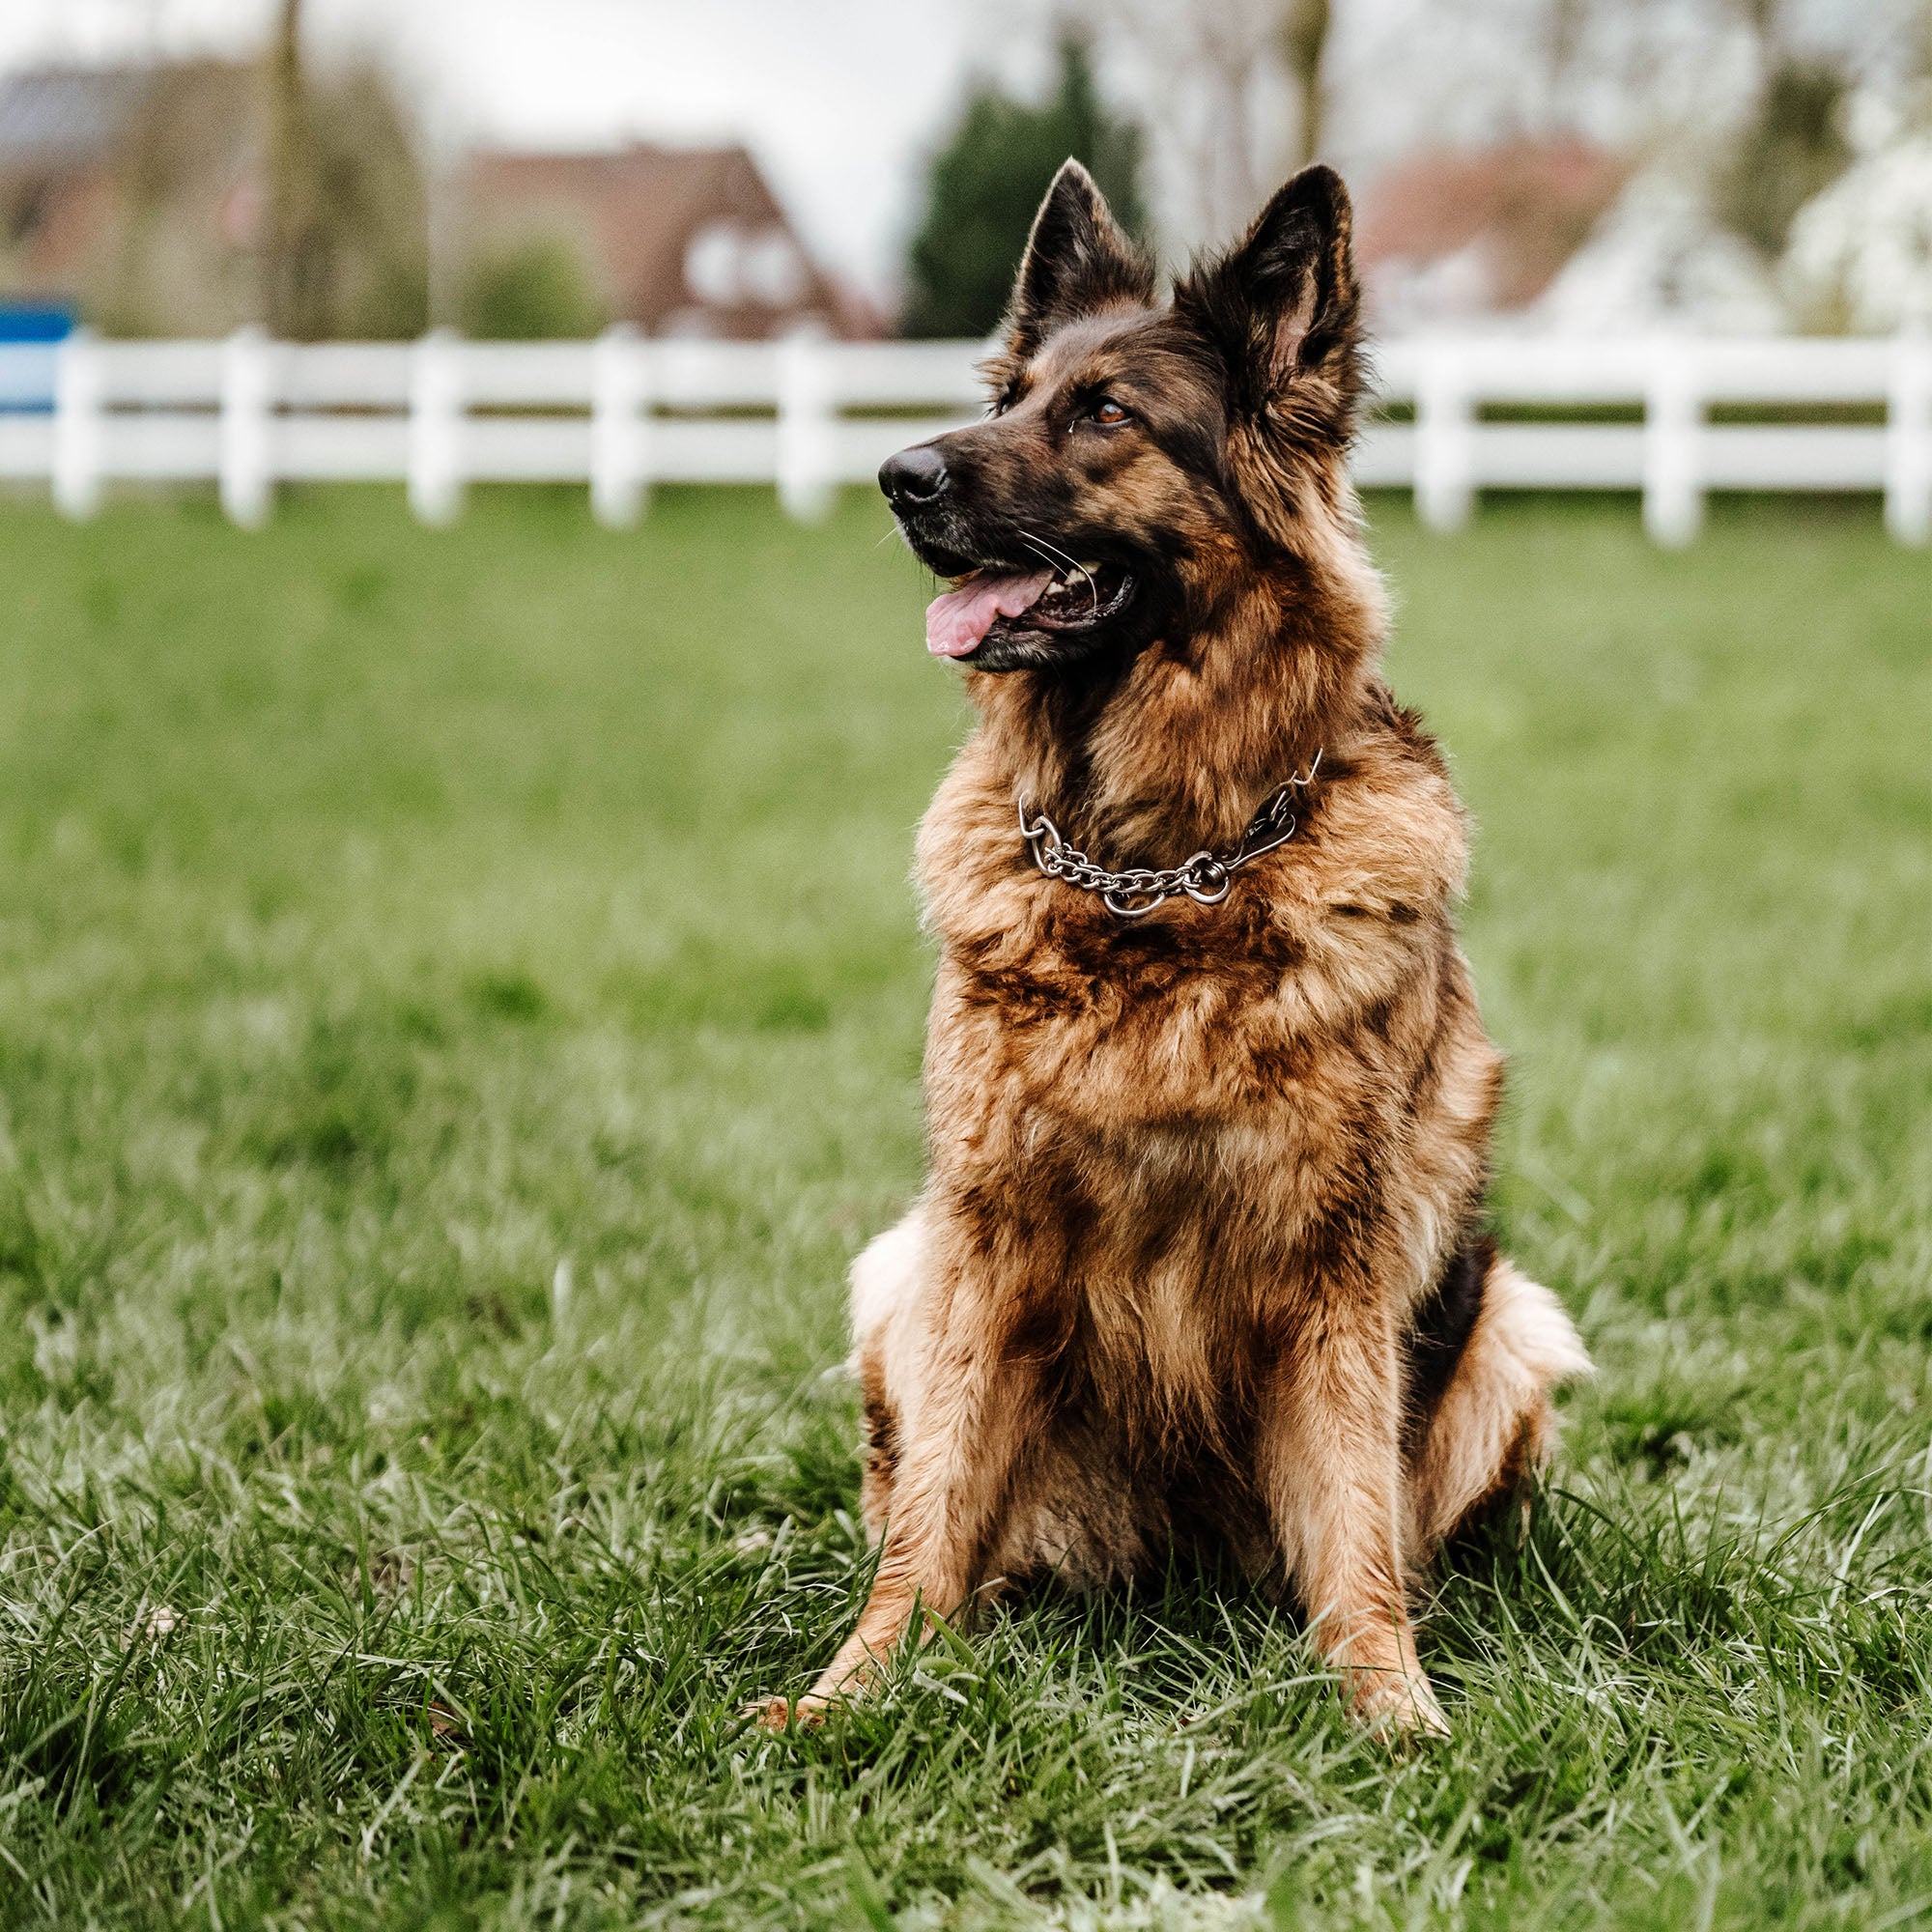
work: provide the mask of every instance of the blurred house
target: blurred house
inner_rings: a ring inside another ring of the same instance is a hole
[[[71,304],[93,254],[97,237],[111,212],[112,183],[106,160],[141,82],[132,70],[82,74],[55,72],[29,73],[0,83],[0,290],[11,303]]]
[[[1515,142],[1477,152],[1419,153],[1381,177],[1365,195],[1357,250],[1375,326],[1390,334],[1478,325],[1562,333],[1627,332],[1664,328],[1752,334],[1777,331],[1787,325],[1770,263],[1716,214],[1709,181],[1663,158],[1644,167],[1573,138]]]
[[[261,68],[252,63],[203,60],[178,63],[37,70],[0,79],[0,299],[70,307],[109,334],[216,335],[263,314],[263,251],[269,220],[270,101]],[[314,87],[306,102],[293,240],[314,334],[410,334],[425,321],[427,246],[421,178],[406,118],[378,74],[350,69]]]
[[[1780,333],[1789,324],[1772,265],[1747,241],[1723,225],[1713,210],[1709,181],[1662,161],[1634,175],[1590,236],[1527,312],[1534,326],[1557,333],[1634,333],[1661,330],[1712,334],[1756,335]]]
[[[1428,151],[1411,156],[1374,183],[1365,196],[1356,243],[1367,298],[1377,327],[1390,334],[1530,312],[1615,202],[1629,173],[1622,159],[1575,138],[1545,141],[1519,141],[1476,152]]]
[[[262,317],[270,208],[271,99],[260,65],[207,60],[181,63],[38,69],[0,79],[0,305],[74,314],[113,335],[214,335]],[[605,154],[476,153],[464,170],[450,241],[468,267],[464,321],[482,334],[580,335],[621,318],[648,331],[758,340],[810,326],[846,338],[882,334],[879,316],[817,267],[751,156],[740,147],[682,151],[642,145]],[[428,323],[428,193],[404,108],[373,70],[352,69],[307,82],[283,272],[297,335],[412,336]]]
[[[208,61],[161,68],[133,66],[29,71],[0,82],[0,288],[9,299],[71,307],[111,330],[194,333],[223,330],[253,312],[254,281],[250,253],[260,193],[256,173],[261,141],[254,71],[238,64]]]
[[[632,322],[645,332],[762,340],[807,326],[853,339],[883,333],[877,314],[816,265],[751,156],[742,148],[676,149],[639,144],[616,152],[579,154],[478,152],[467,167],[462,192],[467,254],[487,276],[494,263],[507,275],[519,257],[535,264],[535,251],[566,249],[586,279],[605,320]]]

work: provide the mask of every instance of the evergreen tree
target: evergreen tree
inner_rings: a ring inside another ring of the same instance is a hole
[[[1087,49],[1069,38],[1062,42],[1057,91],[1043,106],[1029,105],[985,85],[973,93],[957,130],[931,166],[924,219],[909,249],[902,331],[917,337],[980,336],[994,328],[1004,312],[1034,214],[1058,167],[1070,156],[1086,164],[1124,227],[1138,235],[1146,226],[1139,184],[1142,148],[1140,128],[1109,114],[1097,96]]]

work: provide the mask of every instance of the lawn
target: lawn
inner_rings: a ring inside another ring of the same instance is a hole
[[[965,722],[951,676],[920,648],[921,578],[863,498],[808,531],[753,493],[666,494],[635,534],[599,531],[575,495],[481,495],[452,531],[417,529],[391,494],[298,497],[264,533],[235,533],[199,500],[126,502],[77,528],[26,502],[0,509],[0,1922],[16,1926],[1153,1925],[1903,1926],[1932,1918],[1932,566],[1887,544],[1870,506],[1730,505],[1688,554],[1648,548],[1628,503],[1521,502],[1443,540],[1378,503],[1375,543],[1400,599],[1393,676],[1444,736],[1477,826],[1466,940],[1513,1076],[1496,1208],[1509,1244],[1579,1318],[1603,1376],[1569,1401],[1567,1448],[1533,1531],[1463,1552],[1430,1603],[1422,1642],[1456,1737],[1396,1757],[1352,1731],[1293,1626],[1230,1580],[1181,1570],[1135,1596],[1028,1599],[818,1736],[747,1734],[739,1702],[809,1680],[864,1594],[852,1392],[841,1375],[843,1265],[918,1184],[917,1066],[928,967],[907,881],[912,827]]]

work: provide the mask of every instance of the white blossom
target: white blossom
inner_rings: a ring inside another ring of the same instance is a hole
[[[1794,220],[1784,265],[1785,277],[1796,298],[1814,312],[1833,313],[1861,332],[1886,332],[1932,325],[1932,133],[1918,131],[1866,156],[1805,206]]]

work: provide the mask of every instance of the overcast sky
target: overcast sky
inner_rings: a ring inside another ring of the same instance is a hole
[[[910,219],[919,160],[945,128],[972,67],[992,64],[1024,79],[1045,43],[1048,8],[1017,0],[305,0],[316,43],[380,47],[413,88],[440,133],[526,145],[600,145],[640,136],[678,141],[743,139],[755,153],[809,239],[830,263],[877,292],[888,284]],[[0,71],[49,58],[99,60],[153,48],[243,50],[260,43],[272,11],[270,0],[0,0]]]

